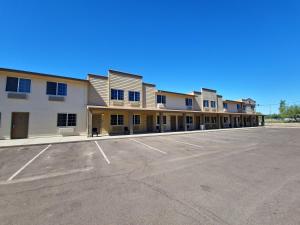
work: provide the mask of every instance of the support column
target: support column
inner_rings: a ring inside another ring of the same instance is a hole
[[[231,115],[229,115],[230,125],[231,128],[235,127],[234,126],[233,120],[233,116]]]
[[[130,112],[128,113],[129,117],[128,120],[129,118],[129,134],[132,135],[133,133],[133,114],[134,113]]]
[[[261,126],[264,126],[265,124],[265,119],[263,115],[262,118]]]
[[[183,123],[184,131],[187,131],[186,118],[186,113],[183,113]]]
[[[92,113],[88,108],[87,113],[87,135],[88,137],[92,136]]]
[[[217,116],[218,129],[222,128],[221,127],[221,119],[219,113]]]
[[[164,132],[163,125],[163,113],[161,112],[159,112],[159,132],[163,133]]]

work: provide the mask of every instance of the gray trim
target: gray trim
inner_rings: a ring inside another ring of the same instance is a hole
[[[204,88],[202,88],[202,92],[205,91],[210,92],[217,93],[217,91],[212,89]]]
[[[55,101],[64,102],[65,101],[65,97],[63,96],[57,96],[49,95],[48,98],[49,101]]]
[[[7,94],[7,98],[16,99],[27,99],[28,97],[29,96],[25,93],[14,92],[10,92],[8,93]]]
[[[22,74],[35,75],[45,77],[49,77],[63,79],[73,80],[83,82],[88,82],[88,80],[76,78],[62,76],[49,74],[35,72],[20,70],[5,68],[0,68],[0,71],[9,72],[21,73]]]
[[[144,78],[142,76],[138,75],[125,72],[124,72],[113,70],[111,70],[110,68],[109,73],[111,73],[127,76],[140,78]]]

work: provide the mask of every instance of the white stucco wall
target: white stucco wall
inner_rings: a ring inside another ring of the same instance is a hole
[[[77,125],[74,130],[78,134],[86,134],[86,115],[87,93],[87,83],[65,79],[61,79],[27,75],[17,73],[5,72],[1,71],[0,76],[0,109],[2,120],[0,130],[0,139],[5,139],[10,138],[12,112],[29,112],[29,129],[28,134],[29,138],[33,137],[48,136],[54,136],[59,135],[57,124],[57,113],[77,113]],[[7,97],[7,92],[5,91],[6,83],[6,76],[21,77],[31,79],[31,93],[28,94],[28,99],[11,99]],[[46,95],[46,81],[60,82],[67,83],[67,95],[64,102],[56,102],[48,100],[48,95]]]

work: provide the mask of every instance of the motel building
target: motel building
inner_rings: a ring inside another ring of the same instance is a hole
[[[0,139],[13,139],[57,136],[80,135],[92,136],[97,135],[116,135],[158,132],[185,131],[207,129],[250,127],[264,125],[264,116],[256,114],[255,108],[256,102],[249,98],[235,101],[231,100],[226,100],[214,90],[205,88],[189,93],[179,93],[157,89],[155,84],[145,83],[142,76],[133,74],[110,70],[107,76],[88,74],[87,79],[82,79],[10,69],[0,68]]]

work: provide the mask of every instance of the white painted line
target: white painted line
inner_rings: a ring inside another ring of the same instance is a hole
[[[157,151],[163,154],[167,154],[167,153],[154,147],[148,145],[142,142],[138,141],[134,139],[129,139],[144,146],[152,150]]]
[[[188,145],[199,148],[203,148],[203,146],[198,145],[186,142],[179,141],[175,140],[170,140],[172,141],[183,144]]]
[[[95,142],[99,150],[104,158],[109,165],[110,163],[110,162],[106,155],[96,140]]]
[[[22,167],[10,177],[7,181],[11,181],[13,179],[22,171],[29,165],[44,152],[51,147],[51,144],[50,144],[40,152],[34,157],[29,161]]]
[[[19,183],[27,182],[44,179],[47,179],[61,176],[70,175],[77,173],[85,172],[89,171],[93,169],[93,167],[89,167],[81,169],[76,169],[65,172],[60,172],[52,173],[41,175],[30,177],[23,178],[17,179],[11,180],[13,181],[0,182],[0,185],[12,184]]]

